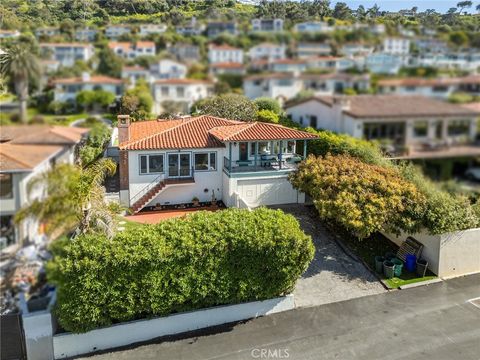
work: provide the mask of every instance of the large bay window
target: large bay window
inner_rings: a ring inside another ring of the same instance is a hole
[[[13,189],[12,174],[0,174],[0,199],[9,199],[13,198]]]
[[[160,173],[164,172],[164,154],[159,154],[161,155],[155,154],[157,155],[139,155],[139,162],[140,174],[153,174]]]

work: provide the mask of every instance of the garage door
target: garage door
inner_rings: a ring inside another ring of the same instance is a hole
[[[238,180],[237,186],[238,192],[245,202],[249,205],[253,207],[264,205],[272,205],[293,203],[297,203],[297,192],[286,178],[281,179],[269,179],[247,180]]]

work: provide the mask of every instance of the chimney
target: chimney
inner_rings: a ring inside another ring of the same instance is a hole
[[[350,108],[350,98],[349,100],[347,96],[337,96],[333,97],[333,105],[341,112],[345,110],[349,110]]]
[[[129,115],[119,115],[117,116],[118,130],[118,143],[120,144],[128,141],[129,139],[129,133],[130,119]]]
[[[81,76],[82,80],[82,82],[86,82],[90,81],[91,77],[89,73],[87,72],[82,72]]]

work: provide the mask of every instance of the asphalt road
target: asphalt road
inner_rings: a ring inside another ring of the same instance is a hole
[[[253,320],[224,329],[218,333],[174,341],[146,345],[131,349],[94,356],[95,360],[150,359],[186,360],[203,359],[342,359],[404,359],[461,360],[465,359],[480,360],[480,309],[469,303],[469,299],[480,297],[480,274],[406,290],[402,290],[313,307],[299,309]]]

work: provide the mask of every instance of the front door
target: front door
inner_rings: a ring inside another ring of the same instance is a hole
[[[168,177],[172,178],[179,177],[191,177],[191,153],[169,153],[168,156]]]
[[[248,159],[248,142],[240,142],[239,145],[239,160],[242,161],[247,161]]]

